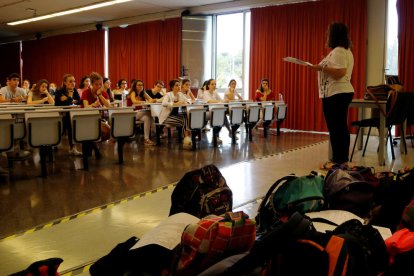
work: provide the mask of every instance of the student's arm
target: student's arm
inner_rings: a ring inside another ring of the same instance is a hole
[[[109,106],[110,108],[110,104],[109,97],[105,91],[99,90],[98,90],[97,94],[100,104],[101,104],[108,108]]]
[[[46,98],[45,102],[46,100],[49,104],[54,105],[55,103],[55,102],[51,94],[47,91],[45,92],[47,100]]]

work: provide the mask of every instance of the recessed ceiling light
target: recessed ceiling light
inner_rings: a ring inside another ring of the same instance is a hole
[[[111,0],[113,1],[100,2],[92,4],[93,5],[85,6],[69,10],[63,11],[35,17],[23,20],[16,21],[7,23],[7,25],[16,25],[43,20],[56,17],[85,11],[104,7],[116,4],[127,2],[132,0]]]

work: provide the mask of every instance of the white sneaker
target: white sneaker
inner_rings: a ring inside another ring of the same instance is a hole
[[[216,139],[217,143],[222,143],[222,141],[218,136]]]
[[[69,154],[73,156],[82,156],[82,153],[78,151],[74,146],[70,151],[69,149]]]

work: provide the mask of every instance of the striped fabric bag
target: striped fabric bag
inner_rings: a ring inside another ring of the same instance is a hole
[[[249,219],[246,214],[241,211],[239,212],[228,212],[222,216],[210,215],[200,220],[197,224],[189,225],[184,231],[182,235],[181,242],[176,254],[174,264],[176,274],[183,275],[193,275],[202,271],[217,262],[231,255],[242,253],[248,251],[252,246],[255,241],[256,235],[256,225],[254,220]]]

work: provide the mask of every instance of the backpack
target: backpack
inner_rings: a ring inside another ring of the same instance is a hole
[[[187,227],[182,234],[181,243],[177,248],[173,263],[173,274],[178,275],[194,275],[201,272],[217,262],[229,256],[242,253],[248,251],[254,243],[256,238],[256,226],[254,220],[249,219],[247,215],[241,211],[237,212],[228,212],[222,216],[210,215],[202,219],[196,224],[192,224]]]
[[[324,190],[324,194],[327,204],[328,209],[346,210],[355,214],[361,217],[366,217],[368,216],[373,203],[376,186],[378,181],[369,181],[357,170],[345,170],[341,168],[337,168],[330,171],[325,178]]]
[[[378,231],[371,226],[361,224],[360,220],[349,220],[338,226],[331,232],[322,233],[315,230],[310,219],[296,212],[289,219],[286,223],[279,224],[260,239],[256,243],[247,255],[231,267],[226,275],[243,275],[247,272],[253,271],[257,267],[264,267],[262,275],[316,275],[320,276],[329,275],[376,275],[385,270],[388,264],[388,256],[384,242]]]
[[[59,258],[50,258],[48,259],[42,260],[32,263],[29,267],[22,271],[17,272],[10,275],[11,276],[59,276],[58,268],[63,261],[63,259]]]
[[[232,191],[227,185],[226,181],[217,167],[211,164],[196,170],[186,173],[177,184],[171,196],[171,201],[170,216],[177,213],[184,212],[200,218],[210,214],[220,215],[233,210],[232,209],[233,202],[232,199]]]
[[[393,172],[382,173],[379,179],[379,187],[375,194],[374,207],[372,208],[369,220],[369,224],[376,225],[389,228],[393,233],[396,230],[402,218],[404,209],[410,202],[414,195],[414,169],[401,173],[391,173]]]
[[[256,220],[258,231],[260,233],[266,232],[273,227],[280,219],[285,220],[292,214],[297,211],[303,214],[303,213],[321,210],[324,204],[323,187],[323,178],[312,171],[309,175],[299,177],[293,174],[284,177],[276,181],[270,188],[263,199],[258,209]]]

